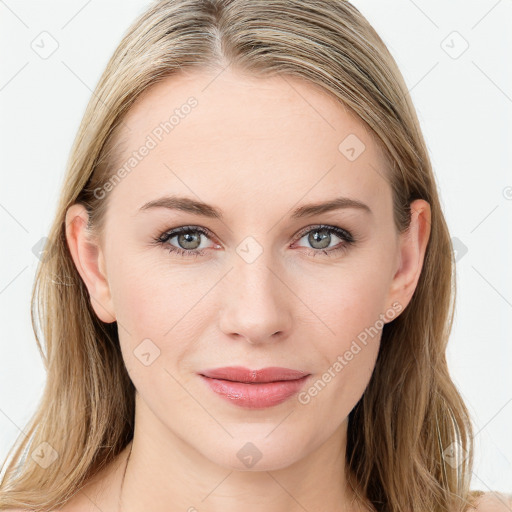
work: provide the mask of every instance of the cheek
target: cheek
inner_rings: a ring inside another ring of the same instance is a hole
[[[319,396],[320,402],[331,401],[342,406],[340,414],[347,414],[360,398],[371,377],[379,349],[382,330],[386,322],[397,316],[395,311],[390,311],[386,301],[389,282],[387,268],[378,262],[385,262],[385,254],[381,258],[372,256],[369,250],[367,259],[362,257],[337,268],[324,269],[303,280],[298,292],[310,310],[308,314],[313,323],[309,326],[310,336],[315,338],[314,348],[319,364],[316,369],[316,379],[320,379],[308,395],[304,397],[305,403],[314,396]]]
[[[165,263],[165,258],[156,262],[154,258],[125,256],[114,269],[110,278],[113,302],[118,324],[118,330],[126,366],[136,385],[139,374],[150,377],[152,373],[144,370],[144,362],[153,361],[151,367],[165,369],[174,374],[177,368],[186,369],[188,352],[194,349],[201,338],[205,327],[214,321],[209,315],[216,314],[213,294],[208,294],[218,278],[212,271],[206,275],[190,268],[186,269]]]
[[[319,363],[315,369],[315,374],[309,385],[298,397],[299,403],[305,406],[310,418],[314,418],[329,429],[334,429],[350,412],[362,396],[369,382],[374,369],[379,350],[382,330],[384,324],[380,317],[387,313],[382,307],[382,296],[379,286],[372,280],[359,280],[354,277],[355,281],[344,279],[339,282],[331,281],[333,287],[329,294],[316,300],[315,304],[326,327],[319,336],[317,325],[311,329],[311,335],[315,340],[315,358]],[[332,291],[339,285],[336,292]]]
[[[132,256],[126,255],[116,266],[111,277],[113,302],[117,318],[130,331],[134,331],[141,335],[145,335],[157,333],[160,338],[176,325],[187,321],[189,313],[201,297],[205,295],[211,286],[210,279],[200,278],[195,270],[180,267],[165,259],[165,253],[162,248],[163,255],[155,258],[154,252],[139,256]],[[159,251],[155,248],[151,251]]]
[[[160,271],[156,271],[142,261],[136,262],[126,259],[118,265],[112,277],[112,291],[118,326],[118,330],[123,359],[129,375],[135,387],[148,406],[156,413],[165,415],[166,408],[175,407],[183,411],[193,406],[183,386],[184,382],[177,370],[186,359],[187,351],[195,345],[190,341],[200,335],[194,328],[195,311],[190,309],[189,303],[196,302],[179,279],[171,279]]]
[[[326,347],[336,350],[355,337],[366,328],[374,325],[387,308],[386,300],[388,292],[389,281],[386,269],[378,268],[378,262],[362,259],[355,263],[349,262],[345,265],[329,268],[324,268],[314,273],[308,272],[303,272],[304,277],[296,281],[297,294],[309,308],[308,316],[317,321],[317,325],[326,340]]]

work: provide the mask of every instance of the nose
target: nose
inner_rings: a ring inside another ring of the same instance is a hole
[[[256,261],[249,263],[240,258],[235,258],[233,269],[229,272],[222,291],[220,318],[220,328],[225,335],[234,339],[239,338],[251,344],[271,343],[286,337],[290,331],[292,316],[291,307],[293,302],[290,290],[282,283],[287,281],[283,269],[267,258],[265,251]]]

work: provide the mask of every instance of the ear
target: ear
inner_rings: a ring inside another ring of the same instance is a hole
[[[88,212],[82,204],[76,203],[67,209],[65,221],[67,243],[76,267],[88,290],[92,306],[99,319],[106,323],[110,323],[116,320],[109,286],[105,270],[105,263],[103,253],[99,245],[93,238],[88,228]]]
[[[431,210],[428,202],[420,199],[411,202],[411,219],[409,228],[400,236],[398,264],[393,277],[391,285],[389,298],[391,303],[397,301],[401,304],[403,309],[408,305],[415,290],[422,270],[425,253],[430,234],[431,226]]]

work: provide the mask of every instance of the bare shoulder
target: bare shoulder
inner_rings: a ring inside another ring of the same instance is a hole
[[[474,508],[469,509],[468,512],[512,512],[512,494],[508,494],[497,492],[486,492],[476,499]]]
[[[104,485],[108,480],[105,478],[95,478],[93,480],[84,486],[71,498],[67,501],[65,505],[60,508],[52,510],[52,512],[98,512],[99,508],[98,507],[99,504],[104,505],[105,496],[101,496],[100,491],[104,489],[105,485]],[[29,509],[7,509],[3,512],[29,512]],[[111,507],[109,510],[113,510]]]
[[[51,512],[107,512],[113,510],[117,510],[117,501],[124,468],[129,451],[130,443],[118,454],[114,460],[109,463],[93,476],[85,483],[77,491],[62,507],[55,509]],[[31,512],[30,510],[24,509],[5,509],[4,512]]]

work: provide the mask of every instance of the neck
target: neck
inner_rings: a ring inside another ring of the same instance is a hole
[[[295,512],[327,510],[349,512],[363,510],[345,476],[345,455],[347,420],[326,440],[317,446],[313,439],[307,443],[311,449],[306,456],[285,467],[278,463],[278,457],[268,456],[270,462],[264,463],[263,455],[255,466],[258,470],[219,465],[195,449],[160,423],[143,404],[139,404],[135,432],[127,458],[119,496],[119,511],[128,512],[145,509],[150,509],[157,512],[171,509],[193,511],[207,509],[212,512],[229,512],[242,509],[246,512],[266,510],[270,512]],[[247,454],[251,452],[264,454],[276,449],[276,445],[269,443],[265,449],[263,439],[247,446],[245,440],[237,439],[232,442],[233,450],[240,451],[240,447],[246,445]]]

